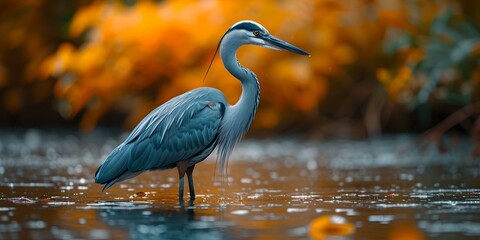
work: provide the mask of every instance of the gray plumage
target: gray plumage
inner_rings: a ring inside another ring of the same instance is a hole
[[[175,97],[154,110],[141,121],[124,142],[114,149],[98,169],[95,175],[95,183],[105,184],[104,191],[116,183],[136,176],[141,173],[148,170],[163,170],[177,167],[179,174],[179,199],[183,199],[183,185],[185,172],[189,178],[190,198],[194,200],[194,190],[192,173],[195,165],[209,156],[216,147],[220,168],[225,171],[227,161],[234,147],[250,127],[257,110],[260,97],[260,90],[257,77],[252,71],[240,65],[236,57],[237,48],[248,43],[274,49],[282,49],[304,55],[310,55],[304,51],[290,44],[271,36],[265,28],[259,24],[251,21],[242,21],[233,25],[223,36],[218,47],[223,62],[228,71],[242,82],[242,93],[237,103],[232,106],[227,102],[225,96],[217,89],[205,87],[196,89]]]
[[[214,88],[199,88],[174,98],[154,110],[142,120],[122,144],[113,150],[99,169],[96,175],[96,182],[106,184],[103,190],[105,190],[115,183],[135,176],[147,170],[176,168],[176,162],[180,160],[191,159],[189,166],[193,165],[206,158],[213,150],[218,140],[218,132],[221,120],[224,116],[226,99],[223,94]]]

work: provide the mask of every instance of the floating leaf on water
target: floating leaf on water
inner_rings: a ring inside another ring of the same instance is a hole
[[[355,229],[354,224],[348,222],[344,217],[336,215],[325,215],[327,216],[322,216],[315,219],[310,223],[309,230],[309,236],[313,239],[323,239],[328,236],[337,235],[348,235],[353,234]]]

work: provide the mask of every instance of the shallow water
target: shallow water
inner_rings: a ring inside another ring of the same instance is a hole
[[[383,239],[394,236],[400,239],[452,238],[479,239],[480,232],[480,163],[469,158],[469,143],[465,139],[453,142],[451,151],[441,155],[432,149],[421,153],[412,146],[413,138],[408,136],[386,137],[362,141],[305,141],[296,139],[248,140],[236,148],[229,166],[228,176],[224,177],[215,172],[215,158],[208,159],[196,167],[194,174],[197,197],[193,203],[179,203],[177,199],[178,180],[176,170],[147,172],[132,180],[115,185],[105,193],[101,193],[102,186],[93,183],[93,175],[106,154],[125,136],[114,132],[99,131],[87,136],[79,136],[70,132],[29,131],[0,131],[0,239],[207,239],[238,239],[249,238],[278,239],[282,238],[305,239],[312,237],[329,237],[337,235],[337,239]],[[312,224],[317,219],[325,217],[333,221],[325,226]],[[354,232],[335,230],[336,224],[350,226]]]

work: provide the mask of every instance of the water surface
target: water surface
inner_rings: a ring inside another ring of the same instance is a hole
[[[147,172],[134,179],[114,185],[107,193],[101,193],[101,186],[94,183],[93,174],[105,156],[125,135],[100,131],[86,137],[70,132],[28,130],[24,131],[2,131],[0,136],[0,239],[218,239],[238,239],[251,238],[274,239],[307,239],[320,232],[325,237],[337,235],[341,239],[383,239],[389,237],[416,239],[441,238],[480,239],[480,162],[469,158],[470,143],[460,139],[447,154],[439,154],[433,149],[421,152],[416,149],[411,136],[386,137],[360,141],[318,141],[294,139],[246,140],[235,151],[229,164],[229,176],[221,176],[215,170],[215,158],[208,159],[196,167],[194,174],[197,197],[193,204],[177,202],[178,181],[176,170]],[[326,217],[337,223],[352,226],[354,233],[349,233],[310,226],[313,220]]]

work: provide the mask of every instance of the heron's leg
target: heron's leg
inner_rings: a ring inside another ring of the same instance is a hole
[[[190,195],[190,200],[194,200],[195,198],[195,193],[193,179],[193,172],[195,165],[192,166],[187,168],[186,172],[188,179]]]
[[[181,176],[179,179],[179,190],[178,197],[179,201],[183,201],[184,187],[184,176]]]
[[[179,196],[179,201],[183,201],[184,185],[184,176],[188,166],[188,160],[184,160],[184,161],[177,162],[177,168],[179,175],[179,193],[178,198]]]

